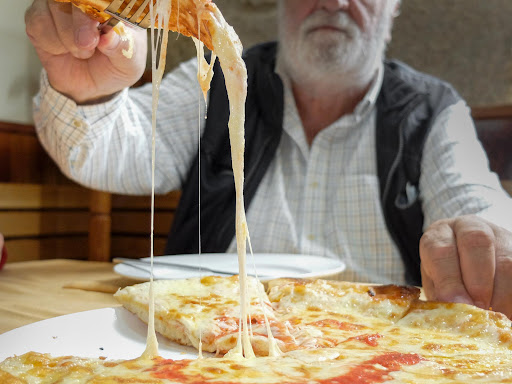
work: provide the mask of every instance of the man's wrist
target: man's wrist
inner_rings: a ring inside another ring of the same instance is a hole
[[[110,101],[117,97],[122,91],[118,91],[118,92],[105,96],[100,96],[100,97],[80,102],[79,102],[75,100],[75,101],[78,106],[89,106],[93,105],[102,104]]]

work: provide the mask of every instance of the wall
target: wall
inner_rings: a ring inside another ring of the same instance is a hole
[[[442,78],[453,84],[472,106],[512,105],[512,0],[402,0],[402,14],[397,18],[392,41],[387,56],[400,58],[415,67]]]
[[[25,10],[32,2],[31,0],[0,0],[0,8],[9,11],[4,13],[0,27],[0,121],[7,121],[23,123],[32,123],[31,111],[32,97],[37,91],[40,64],[34,50],[25,34],[24,14]]]
[[[276,13],[276,0],[214,0],[214,1],[223,14],[226,20],[235,29],[245,49],[257,43],[275,39],[277,34]],[[168,50],[167,65],[166,69],[169,70],[173,68],[182,61],[194,57],[196,53],[194,44],[191,40],[178,35],[175,33],[171,33]]]

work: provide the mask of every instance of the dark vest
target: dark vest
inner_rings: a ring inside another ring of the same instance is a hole
[[[381,202],[388,230],[400,251],[406,268],[406,279],[409,284],[421,284],[419,249],[419,240],[422,234],[423,218],[418,188],[421,169],[422,150],[429,131],[436,117],[442,110],[460,99],[456,92],[448,85],[435,78],[419,73],[397,61],[386,61],[383,84],[377,103],[376,152]],[[229,107],[223,74],[217,62],[212,80],[206,125],[201,141],[201,252],[210,253],[225,252],[235,235],[235,194],[228,129]],[[246,137],[244,197],[246,209],[250,209],[250,204],[279,144],[282,132],[283,114],[283,85],[278,75],[274,72],[277,47],[276,43],[267,43],[248,50],[244,55],[248,73],[248,88],[245,131]],[[190,170],[182,191],[182,195],[167,242],[166,254],[198,253],[199,249],[198,240],[199,162],[197,157]]]

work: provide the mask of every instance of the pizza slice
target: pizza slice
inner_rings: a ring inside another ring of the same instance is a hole
[[[223,355],[236,346],[239,335],[240,313],[240,294],[238,276],[226,277],[208,276],[208,277],[179,280],[160,280],[154,282],[155,308],[155,328],[157,332],[178,343],[198,348],[201,340],[202,350]],[[273,335],[282,351],[297,348],[286,324],[276,318],[262,284],[254,278],[248,279],[247,298],[249,309],[251,343],[256,355],[263,356],[268,355],[269,346],[265,316],[268,320]],[[149,314],[149,282],[120,289],[114,296],[123,306],[147,323]]]
[[[169,22],[169,29],[189,37],[193,37],[203,42],[208,48],[213,50],[212,35],[215,28],[215,21],[220,13],[216,5],[210,0],[171,0],[171,12]],[[70,2],[92,18],[101,23],[108,21],[111,16],[104,12],[110,4],[112,0],[54,0],[58,2]],[[144,0],[138,0],[129,14],[130,17],[142,4]],[[147,12],[144,12],[138,21],[140,22]]]
[[[409,310],[412,303],[419,299],[420,292],[419,288],[392,285],[384,286],[353,283],[337,281],[292,279],[288,278],[273,280],[268,283],[268,295],[277,317],[282,321],[289,323],[292,334],[300,348],[317,348],[334,347],[342,343],[348,343],[364,348],[375,346],[382,341],[382,333],[390,326],[402,318]]]

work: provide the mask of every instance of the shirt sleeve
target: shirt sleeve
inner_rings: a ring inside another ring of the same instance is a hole
[[[512,200],[502,187],[497,175],[490,170],[487,155],[477,137],[476,130],[467,105],[462,101],[445,109],[437,118],[425,143],[422,161],[422,170],[420,180],[420,195],[425,218],[424,225],[424,230],[437,220],[471,214],[477,215],[507,229],[512,231]]]
[[[52,88],[44,71],[42,71],[40,91],[34,99],[34,119],[38,136],[45,149],[67,176],[79,183],[95,189],[127,194],[149,194],[151,190],[152,112],[152,84],[138,88],[125,90],[107,102],[95,105],[81,106]],[[206,106],[197,79],[197,62],[195,58],[184,63],[165,77],[161,85],[155,137],[156,153],[155,178],[155,192],[162,193],[181,188],[191,163],[197,154],[199,134],[203,127]]]

